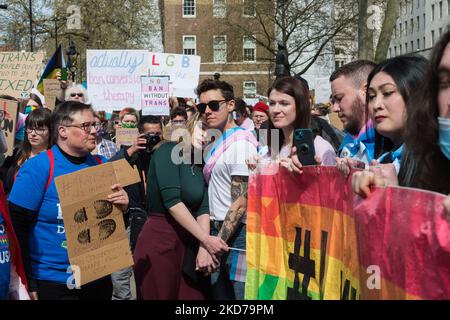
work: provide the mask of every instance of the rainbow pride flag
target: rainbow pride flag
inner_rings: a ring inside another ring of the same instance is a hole
[[[390,188],[376,189],[368,199],[362,200],[352,192],[350,178],[346,179],[333,167],[311,167],[305,169],[302,175],[291,174],[283,168],[275,175],[258,174],[250,177],[247,215],[247,252],[246,299],[278,300],[291,299],[309,300],[330,299],[450,299],[450,227],[442,204],[445,196],[439,194],[406,188]]]

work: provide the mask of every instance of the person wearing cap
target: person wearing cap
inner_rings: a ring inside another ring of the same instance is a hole
[[[268,112],[269,108],[266,104],[262,102],[257,102],[259,103],[256,103],[253,109],[252,119],[254,123],[255,129],[259,130],[261,127],[262,123],[266,122],[268,119]]]

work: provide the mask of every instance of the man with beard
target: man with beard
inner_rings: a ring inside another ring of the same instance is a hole
[[[350,158],[368,164],[373,160],[374,152],[375,133],[371,122],[366,115],[366,102],[367,80],[369,74],[375,68],[376,64],[370,61],[362,60],[358,60],[343,66],[334,72],[330,78],[332,93],[332,111],[337,112],[347,134],[342,143],[339,149],[339,158]]]

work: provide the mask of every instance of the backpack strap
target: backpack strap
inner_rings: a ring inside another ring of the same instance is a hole
[[[49,158],[50,162],[50,168],[49,175],[46,186],[45,190],[46,192],[51,183],[53,177],[54,171],[54,154],[52,150],[53,149],[48,149],[46,152]],[[102,164],[103,162],[101,158],[99,156],[95,155],[93,157],[94,159],[98,164]]]
[[[49,158],[50,162],[50,168],[49,175],[46,186],[45,190],[46,192],[51,183],[54,171],[54,154],[52,150],[53,149],[48,149],[46,152]]]
[[[103,162],[101,158],[102,157],[100,157],[97,155],[93,155],[94,160],[99,164],[102,164]]]

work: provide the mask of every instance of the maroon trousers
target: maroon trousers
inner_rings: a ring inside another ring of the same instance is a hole
[[[184,253],[185,255],[185,246],[184,242],[187,238],[187,231],[183,228],[170,216],[152,214],[143,227],[139,235],[134,253],[134,272],[136,284],[137,299],[142,300],[201,300],[205,299],[204,291],[202,285],[194,282],[182,272]]]

